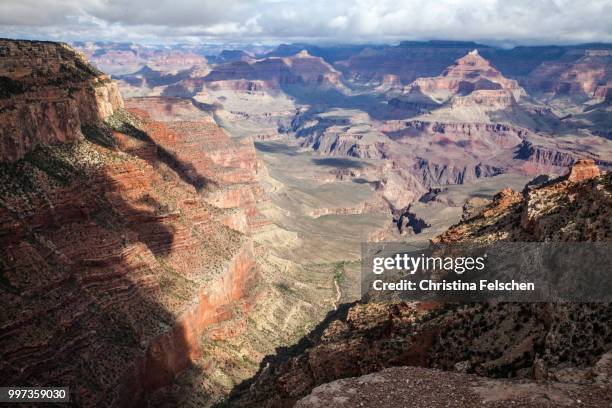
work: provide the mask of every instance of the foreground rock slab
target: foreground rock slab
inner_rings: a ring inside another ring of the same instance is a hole
[[[540,384],[533,382],[520,382],[504,380],[494,380],[466,374],[414,367],[396,367],[367,375],[339,380],[317,387],[307,396],[296,403],[295,408],[324,408],[369,407],[391,408],[400,407],[505,407],[509,406],[532,407],[585,406],[609,406],[612,401],[610,385],[570,386],[563,384]]]

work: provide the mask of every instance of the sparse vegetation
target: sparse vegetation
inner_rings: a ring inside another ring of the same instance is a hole
[[[340,261],[334,265],[333,274],[333,278],[337,283],[341,283],[343,280],[345,276],[345,268],[346,262],[344,261]]]
[[[294,292],[293,291],[286,282],[277,282],[275,284],[274,282],[274,287],[278,289],[280,291],[286,294],[290,294]]]
[[[113,136],[111,130],[109,126],[105,124],[103,124],[96,126],[87,126],[85,125],[80,128],[85,137],[92,142],[98,144],[103,147],[113,149],[117,147],[117,142]]]

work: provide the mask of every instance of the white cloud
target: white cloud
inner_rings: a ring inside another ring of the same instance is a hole
[[[292,0],[157,0],[154,5],[148,0],[1,0],[0,5],[0,35],[61,40],[124,40],[158,42],[176,42],[196,36],[204,40],[250,41],[254,40],[285,41],[379,42],[406,39],[443,39],[493,41],[507,43],[566,43],[592,41],[612,42],[612,0],[439,0],[433,1],[411,0]]]
[[[329,23],[330,30],[331,29],[345,30],[347,28],[348,24],[348,19],[347,17],[342,15],[343,16],[337,16],[331,19]]]

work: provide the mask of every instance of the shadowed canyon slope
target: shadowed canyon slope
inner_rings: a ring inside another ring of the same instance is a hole
[[[232,316],[231,304],[244,296],[256,275],[251,230],[261,224],[254,204],[262,198],[256,181],[257,165],[253,144],[232,141],[209,117],[187,101],[148,99],[139,105],[130,103],[126,112],[114,85],[63,44],[18,41],[2,41],[2,79],[12,87],[2,97],[3,142],[19,141],[4,148],[0,170],[2,180],[0,214],[2,251],[0,257],[2,315],[0,375],[22,385],[69,384],[76,403],[83,406],[137,405],[153,390],[168,385],[201,354],[200,337],[207,326]],[[42,60],[45,68],[29,68],[25,61]]]

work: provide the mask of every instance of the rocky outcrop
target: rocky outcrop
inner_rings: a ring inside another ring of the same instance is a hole
[[[466,200],[466,201],[462,208],[462,215],[461,220],[463,221],[468,220],[480,214],[484,208],[491,203],[491,200],[485,198],[479,197],[473,197]]]
[[[402,235],[409,233],[419,234],[425,229],[430,227],[431,225],[425,220],[418,216],[414,213],[410,211],[410,207],[408,207],[403,209],[394,211],[393,214],[393,222],[395,223],[399,233]]]
[[[339,215],[360,214],[377,213],[385,211],[388,207],[388,204],[378,196],[375,196],[373,200],[369,201],[365,201],[353,207],[342,207],[320,208],[314,209],[306,212],[306,215],[310,217],[317,218],[328,215]]]
[[[472,407],[485,405],[491,407],[523,406],[570,406],[576,404],[583,406],[596,407],[611,403],[607,386],[600,384],[581,385],[555,384],[542,384],[535,382],[517,382],[493,379],[463,373],[413,367],[394,367],[367,375],[339,380],[316,387],[311,393],[296,403],[295,408],[340,408],[351,406],[390,408],[413,406],[440,408],[451,406],[456,407]],[[609,367],[597,371],[607,382],[612,373]]]
[[[561,388],[573,385],[572,381],[564,380],[563,373],[570,360],[576,368],[578,381],[588,383],[589,369],[603,356],[607,333],[597,334],[588,329],[591,323],[583,323],[579,319],[593,319],[599,330],[609,310],[608,305],[594,305],[580,309],[567,305],[556,308],[542,304],[475,304],[458,307],[442,307],[438,305],[371,302],[352,306],[328,320],[322,329],[309,334],[308,340],[281,355],[266,360],[257,377],[236,389],[231,401],[236,406],[289,407],[311,392],[313,388],[341,378],[356,377],[380,371],[387,367],[401,366],[422,367],[473,374],[483,377],[505,379],[512,385],[531,381],[538,354],[544,358],[548,377],[564,383]],[[572,346],[571,336],[586,329],[591,337],[584,344]],[[435,389],[428,391],[428,397],[434,400],[438,394]],[[446,389],[446,384],[439,384],[440,389]]]
[[[116,86],[108,77],[89,65],[83,57],[65,44],[35,41],[0,40],[0,120],[3,124],[0,134],[0,161],[16,161],[32,150],[40,143],[62,143],[82,139],[81,127],[96,124],[124,105]]]
[[[341,112],[337,114],[319,114],[299,109],[292,120],[290,129],[298,139],[301,146],[311,148],[320,153],[334,155],[347,156],[359,158],[385,158],[389,147],[382,136],[367,120],[367,115]]]
[[[611,228],[609,220],[612,203],[610,187],[610,174],[597,177],[586,177],[597,172],[588,161],[587,166],[581,165],[577,168],[588,168],[584,180],[574,181],[564,178],[551,181],[540,186],[527,189],[522,193],[506,189],[497,194],[492,202],[478,215],[449,229],[433,241],[437,243],[450,243],[474,240],[481,242],[491,242],[499,240],[524,241],[609,241]]]
[[[456,60],[454,64],[445,69],[439,77],[420,78],[415,80],[409,87],[417,87],[420,91],[433,97],[445,99],[453,95],[474,95],[480,104],[491,103],[492,95],[495,95],[495,102],[505,101],[504,106],[508,106],[525,94],[524,90],[518,85],[517,81],[506,78],[475,50]]]
[[[506,109],[511,109],[517,106],[513,94],[504,90],[475,90],[464,96],[456,96],[451,102],[449,106],[450,109],[472,109],[483,108],[492,111],[500,111]]]
[[[577,159],[572,153],[558,149],[556,149],[552,146],[549,146],[536,144],[528,140],[524,140],[520,144],[516,146],[514,157],[516,159],[527,161],[543,166],[562,167],[566,167],[572,164]]]
[[[443,184],[462,184],[468,181],[483,177],[492,177],[503,173],[503,169],[495,166],[479,163],[474,166],[467,165],[463,166],[443,163],[433,163],[426,159],[418,158],[413,168],[417,177],[423,184],[427,186]]]
[[[572,182],[578,182],[592,179],[600,176],[600,171],[598,167],[592,159],[582,159],[575,162],[572,166],[569,174],[567,179]]]
[[[440,134],[448,138],[447,144],[464,142],[460,147],[471,147],[465,143],[471,138],[475,139],[480,136],[483,139],[490,135],[492,139],[489,143],[495,143],[498,147],[507,148],[515,146],[531,133],[528,129],[501,123],[480,123],[476,122],[468,123],[451,123],[434,121],[416,120],[411,120],[398,124],[398,133],[392,133],[394,138],[418,136],[424,136]],[[392,122],[383,129],[388,132],[393,132]]]

